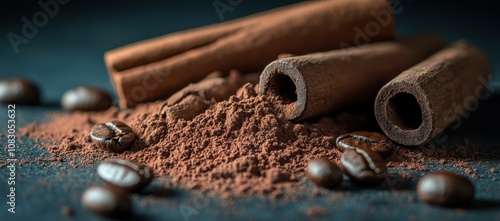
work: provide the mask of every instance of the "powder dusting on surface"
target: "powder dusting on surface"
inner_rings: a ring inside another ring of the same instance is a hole
[[[157,113],[164,102],[155,102],[142,104],[132,109],[120,110],[115,107],[103,112],[52,113],[45,123],[34,123],[21,129],[21,135],[33,138],[57,160],[65,159],[74,167],[93,167],[102,160],[110,157],[135,160],[151,167],[157,175],[170,177],[169,182],[186,189],[195,189],[225,198],[249,195],[259,195],[273,198],[280,197],[303,188],[305,179],[304,168],[311,159],[318,157],[326,157],[339,165],[341,152],[335,148],[335,138],[340,134],[370,128],[370,118],[364,115],[341,112],[334,115],[298,123],[289,122],[274,106],[277,101],[274,97],[256,95],[253,86],[246,85],[228,100],[213,104],[208,110],[189,121],[183,120],[167,120]],[[474,164],[479,159],[488,160],[479,147],[466,140],[462,144],[409,147],[396,146],[392,154],[387,160],[389,167],[421,171],[429,171],[426,165],[433,161],[438,165],[451,164],[473,177],[477,177],[475,170],[469,170],[470,164]],[[113,120],[121,120],[130,126],[138,136],[132,148],[122,153],[111,153],[97,148],[90,139],[89,133],[94,124],[107,122]],[[411,175],[403,173],[400,177],[412,179]],[[497,172],[493,168],[491,173]]]
[[[142,104],[133,109],[123,110],[114,107],[104,112],[53,113],[46,123],[32,124],[21,130],[22,134],[38,140],[53,156],[66,158],[74,166],[91,167],[102,160],[111,157],[135,160],[149,165],[158,175],[171,177],[173,183],[183,188],[201,190],[226,198],[244,195],[266,195],[272,198],[283,196],[284,192],[298,187],[304,183],[298,182],[304,175],[303,170],[310,159],[321,156],[326,157],[338,163],[341,152],[335,148],[335,137],[343,133],[363,129],[368,121],[366,116],[344,113],[340,113],[332,117],[325,117],[302,123],[291,123],[274,108],[275,98],[268,96],[257,96],[251,87],[246,86],[228,100],[217,103],[205,112],[190,121],[180,120],[168,122],[157,113],[163,102]],[[131,149],[121,153],[110,153],[100,149],[93,145],[89,135],[91,128],[97,123],[102,123],[113,120],[120,120],[131,126],[138,137]]]

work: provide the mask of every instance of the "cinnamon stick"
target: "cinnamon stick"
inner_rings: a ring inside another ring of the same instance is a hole
[[[213,71],[227,72],[231,69],[237,69],[245,72],[260,71],[279,54],[284,53],[303,54],[334,49],[349,45],[353,45],[383,40],[393,39],[395,35],[394,19],[389,7],[387,0],[330,0],[326,1],[309,1],[241,19],[186,31],[171,34],[130,45],[110,51],[105,54],[105,60],[110,77],[119,97],[121,107],[130,107],[142,102],[150,101],[169,96],[190,83],[199,81]]]
[[[260,78],[260,94],[272,94],[279,97],[280,103],[276,104],[288,120],[296,121],[330,113],[344,107],[374,98],[378,91],[383,85],[406,69],[416,64],[446,45],[441,37],[431,34],[427,34],[408,38],[398,41],[381,42],[353,48],[280,59],[269,64],[264,70]]]
[[[465,42],[457,42],[435,54],[424,61],[405,71],[381,88],[377,96],[375,104],[375,115],[380,126],[389,138],[403,145],[421,145],[432,139],[464,114],[467,110],[471,102],[477,101],[478,97],[482,96],[481,90],[488,85],[488,76],[491,72],[490,65],[487,57],[480,49]]]

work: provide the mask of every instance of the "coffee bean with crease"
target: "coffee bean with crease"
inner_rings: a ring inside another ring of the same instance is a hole
[[[381,155],[384,159],[390,156],[393,148],[393,144],[386,136],[379,133],[373,132],[359,131],[361,132],[356,132],[340,135],[342,136],[337,137],[336,141],[336,145],[339,150],[343,151],[347,149],[360,148],[368,148],[376,152]]]
[[[102,179],[106,184],[116,190],[123,192],[133,192],[139,190],[151,182],[154,176],[153,171],[147,166],[141,163],[137,162],[120,159],[107,159],[99,164],[97,167],[97,173],[98,177]]]
[[[341,157],[341,163],[343,167],[345,173],[352,179],[358,183],[370,185],[379,183],[384,180],[388,169],[386,163],[379,154],[366,148],[358,148],[354,149],[346,149],[343,153]]]
[[[467,177],[447,171],[439,171],[437,172],[429,173],[420,179],[417,185],[417,193],[420,200],[433,205],[449,207],[464,207],[470,204],[474,200],[475,190],[473,184]]]
[[[102,123],[98,124],[93,127],[90,134],[91,138],[96,145],[101,149],[113,152],[121,152],[130,148],[135,140],[135,135],[130,127],[124,123],[120,121],[110,121],[112,122]]]
[[[324,187],[330,189],[334,188],[340,184],[342,180],[343,174],[341,170],[337,165],[326,158],[320,157],[321,158],[316,158],[310,161],[307,166],[305,171],[308,178],[319,186]]]

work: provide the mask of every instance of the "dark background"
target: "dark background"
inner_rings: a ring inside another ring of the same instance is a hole
[[[0,10],[0,78],[22,76],[34,80],[43,90],[44,107],[17,107],[18,126],[41,121],[47,112],[57,110],[60,97],[68,89],[82,85],[93,85],[102,87],[113,93],[103,61],[103,55],[105,51],[131,43],[173,32],[209,24],[221,22],[211,1],[121,1],[73,0],[65,5],[60,5],[58,13],[25,44],[19,45],[19,52],[15,53],[7,37],[10,32],[20,35],[24,17],[31,21],[34,14],[42,10],[36,1],[3,1]],[[330,196],[311,201],[292,202],[255,199],[237,201],[233,208],[229,209],[217,199],[195,193],[188,193],[174,188],[175,194],[158,194],[158,199],[147,201],[143,195],[134,195],[138,216],[133,219],[215,220],[236,218],[273,219],[311,219],[304,214],[304,209],[314,206],[322,206],[330,209],[327,219],[356,220],[453,220],[458,219],[481,220],[500,220],[500,177],[498,172],[489,177],[475,180],[478,199],[470,209],[460,210],[432,207],[410,199],[415,198],[414,183],[407,183],[408,191],[393,192],[388,186],[384,189],[352,189],[330,193],[348,196],[338,201],[332,201]],[[482,48],[490,57],[494,72],[493,80],[500,83],[500,61],[499,4],[492,1],[459,1],[399,0],[403,9],[396,17],[399,37],[424,32],[436,32],[446,37],[448,41],[466,39]],[[92,220],[98,218],[83,210],[79,202],[80,193],[97,181],[92,168],[77,168],[67,167],[42,169],[36,164],[29,164],[18,170],[18,206],[16,215],[7,214],[3,196],[7,189],[5,180],[6,168],[0,168],[0,220],[65,220],[60,211],[65,204],[76,209],[74,220]],[[468,137],[484,146],[480,153],[492,155],[490,159],[481,161],[471,167],[479,174],[489,174],[489,168],[494,167],[499,171],[500,158],[498,151],[500,142],[497,130],[500,125],[500,97],[498,93],[482,103],[479,109],[468,118],[459,130],[446,132],[450,137],[448,143]],[[224,13],[224,21],[296,2],[291,0],[259,1],[243,0],[233,11]],[[33,158],[44,152],[34,147],[34,141],[22,138],[20,157]],[[5,133],[6,107],[1,107],[0,112],[0,133]],[[156,182],[146,191],[154,191],[161,187],[161,182]],[[423,172],[402,169],[418,178]],[[451,166],[443,166],[447,169],[464,174]],[[391,169],[391,174],[398,174],[399,169]],[[438,167],[429,163],[428,168],[432,170]],[[492,83],[499,92],[500,84]],[[342,190],[351,185],[344,182]],[[0,161],[6,160],[3,152]],[[491,176],[496,177],[496,182],[490,180]],[[0,136],[0,141],[5,142],[5,137]]]
[[[186,29],[221,22],[211,1],[124,1],[70,0],[68,4],[60,6],[59,11],[45,26],[38,29],[38,33],[25,44],[19,45],[19,52],[15,53],[7,37],[10,32],[20,34],[23,25],[22,16],[32,20],[33,15],[42,9],[36,1],[3,1],[0,16],[0,77],[25,76],[39,83],[43,90],[45,100],[50,103],[57,103],[65,90],[82,84],[99,86],[112,91],[103,60],[103,52],[127,44]],[[441,1],[419,0],[399,0],[403,10],[397,16],[398,35],[403,36],[423,32],[436,32],[446,37],[448,41],[466,39],[482,48],[491,58],[494,70],[500,70],[499,58],[500,54],[499,14],[500,6],[492,1]],[[231,11],[223,14],[224,21],[300,1],[292,0],[254,1],[243,0]],[[500,74],[496,73],[493,80],[500,81]],[[218,0],[226,3],[226,0]]]

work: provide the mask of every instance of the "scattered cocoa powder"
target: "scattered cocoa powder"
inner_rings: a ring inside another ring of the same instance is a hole
[[[370,128],[371,117],[361,114],[342,112],[329,116],[298,123],[289,122],[274,107],[276,97],[256,95],[254,86],[247,84],[238,90],[235,96],[231,96],[228,100],[212,104],[208,110],[191,120],[177,119],[165,119],[157,113],[163,101],[142,104],[132,109],[119,110],[115,106],[103,112],[52,113],[43,123],[33,123],[21,129],[21,135],[34,139],[52,155],[37,160],[50,166],[67,163],[75,167],[92,167],[101,160],[112,157],[134,160],[148,164],[158,175],[170,177],[168,181],[184,189],[195,189],[225,198],[247,195],[259,195],[273,198],[287,196],[292,192],[305,188],[304,168],[310,159],[318,157],[327,157],[338,164],[341,152],[335,148],[335,139],[339,134]],[[408,147],[396,146],[391,156],[387,159],[389,167],[405,168],[410,170],[427,171],[429,163],[453,165],[464,171],[468,165],[480,159],[487,159],[488,155],[482,156],[478,146],[470,144],[468,139],[462,143],[445,146],[428,145],[417,147]],[[136,132],[137,138],[132,148],[122,153],[108,153],[94,146],[89,136],[90,131],[94,124],[118,119],[128,124]],[[402,177],[412,179],[411,175],[402,174]],[[474,172],[473,177],[478,177]]]
[[[445,164],[452,166],[469,174],[477,172],[470,169],[470,165],[476,165],[482,161],[486,162],[490,159],[493,159],[495,155],[500,154],[500,151],[496,150],[491,150],[488,153],[485,148],[478,145],[471,144],[468,139],[464,139],[463,143],[458,140],[451,140],[445,145],[435,145],[431,144],[415,147],[410,147],[396,146],[391,156],[387,159],[388,167],[399,168],[403,168],[420,171],[427,171],[429,163],[440,164]]]
[[[399,174],[401,178],[408,180],[414,179],[413,178],[413,177],[410,173],[404,172],[400,172]]]
[[[304,211],[308,216],[313,217],[320,217],[328,215],[328,209],[324,207],[308,207],[310,208],[306,208]]]
[[[303,175],[304,167],[310,159],[321,156],[326,157],[338,163],[341,152],[335,148],[335,138],[340,134],[365,128],[369,121],[366,116],[347,113],[340,113],[332,117],[326,117],[302,123],[291,123],[273,108],[273,97],[255,95],[253,86],[245,85],[237,92],[238,96],[232,96],[229,100],[217,103],[203,113],[191,120],[166,121],[157,113],[162,102],[143,104],[133,109],[123,110],[114,107],[104,112],[53,113],[45,123],[37,123],[29,125],[21,130],[22,135],[28,136],[39,141],[53,155],[50,161],[69,161],[74,167],[91,167],[97,162],[110,157],[129,159],[142,162],[152,167],[156,174],[171,177],[174,184],[184,188],[205,191],[227,198],[243,195],[266,195],[272,198],[282,196],[286,191],[305,184],[298,182]],[[138,137],[131,149],[121,153],[108,153],[94,146],[88,134],[94,124],[118,119],[130,125]]]

